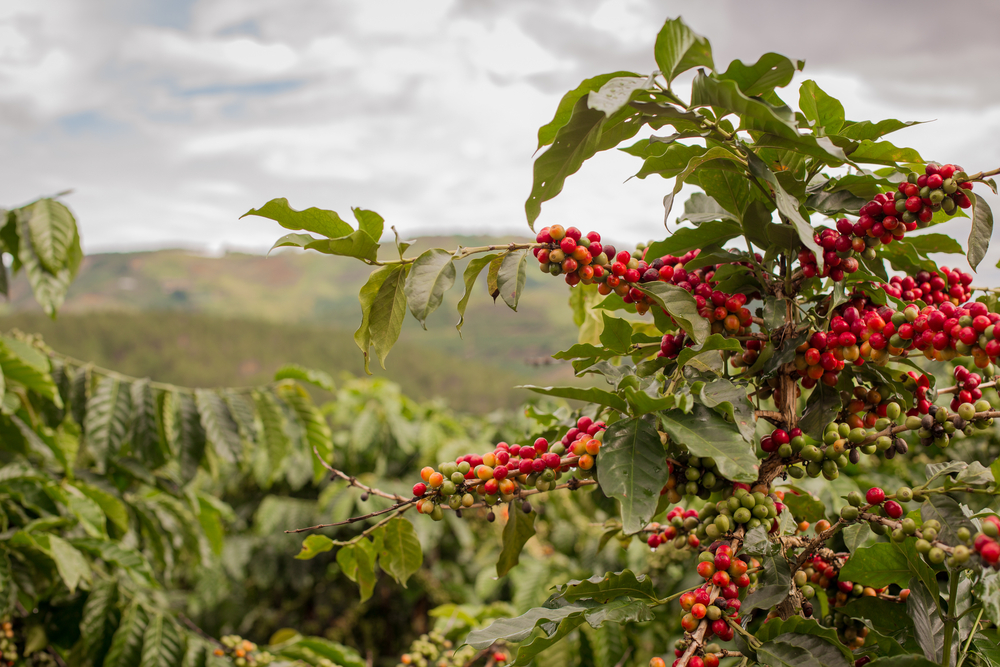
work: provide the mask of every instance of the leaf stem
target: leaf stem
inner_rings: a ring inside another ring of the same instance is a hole
[[[956,665],[956,667],[961,667],[968,654],[969,649],[978,629],[979,625],[986,607],[981,607],[979,611],[979,615],[974,623],[968,639]]]

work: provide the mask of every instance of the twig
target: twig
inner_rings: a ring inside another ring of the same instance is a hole
[[[225,648],[225,646],[218,640],[203,630],[192,621],[183,613],[179,613],[178,616],[182,623],[201,637],[221,647]]]
[[[356,478],[334,468],[324,460],[319,453],[317,448],[313,446],[313,451],[320,463],[336,477],[344,480],[348,482],[349,486],[353,486],[361,489],[367,493],[399,502],[406,502],[410,500],[397,494],[391,494],[376,488],[368,486],[360,482]]]
[[[961,390],[961,387],[957,386],[953,386],[942,389],[937,390],[938,395],[955,393]],[[994,380],[980,384],[978,387],[979,389],[983,389],[996,386],[998,382]]]
[[[311,531],[326,528],[335,527],[352,524],[391,512],[400,511],[405,507],[415,504],[420,499],[414,498],[405,502],[397,504],[386,509],[372,512],[363,516],[353,517],[341,522],[326,524],[319,524],[312,526],[301,528],[286,530],[285,533],[298,533]]]
[[[633,650],[633,646],[629,646],[625,653],[621,658],[616,664],[615,667],[623,667],[628,658],[631,654]]]

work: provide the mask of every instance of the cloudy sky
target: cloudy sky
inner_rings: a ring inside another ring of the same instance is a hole
[[[283,195],[296,207],[320,206],[346,212],[352,205],[375,209],[406,235],[435,231],[518,233],[526,230],[523,211],[538,127],[549,120],[561,95],[589,75],[616,70],[651,71],[654,35],[666,17],[680,15],[712,41],[717,65],[774,51],[808,61],[804,75],[844,101],[849,117],[936,120],[894,135],[893,142],[917,147],[925,157],[960,163],[971,171],[1000,166],[1000,87],[995,82],[1000,4],[983,0],[964,3],[960,13],[943,12],[940,2],[844,0],[835,4],[789,0],[656,2],[649,0],[6,0],[0,4],[0,136],[6,151],[0,166],[1,202],[8,206],[69,188],[88,252],[181,246],[218,252],[221,248],[266,249],[282,231],[271,221],[237,219],[248,209]],[[625,154],[605,154],[570,179],[561,197],[543,206],[541,223],[574,223],[620,239],[643,240],[662,231],[662,197],[671,185],[659,178],[625,181],[640,164]],[[995,264],[1000,248],[983,263]]]

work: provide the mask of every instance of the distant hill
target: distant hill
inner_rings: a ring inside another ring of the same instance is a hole
[[[353,259],[298,252],[273,253],[270,257],[240,253],[212,257],[179,250],[87,255],[56,322],[43,316],[22,276],[12,282],[10,300],[0,308],[0,327],[37,331],[57,350],[129,373],[195,386],[254,383],[267,378],[282,362],[296,362],[337,373],[363,374],[362,357],[351,337],[361,318],[357,295],[370,269]],[[464,262],[459,267],[457,284],[429,320],[427,332],[408,314],[400,344],[387,358],[387,372],[372,364],[374,373],[398,380],[413,397],[445,396],[454,407],[481,411],[522,401],[526,392],[509,390],[511,384],[573,381],[569,365],[547,363],[551,354],[576,342],[576,333],[562,280],[544,276],[529,262],[527,286],[516,313],[489,298],[483,273],[467,310],[461,338],[455,328],[458,317],[455,307],[464,290],[461,279]],[[513,240],[472,237],[421,238],[408,254],[430,247],[476,246]]]

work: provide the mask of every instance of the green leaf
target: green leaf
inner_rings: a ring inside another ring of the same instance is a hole
[[[652,84],[652,79],[648,77],[627,76],[629,77],[618,77],[608,80],[599,90],[589,92],[587,99],[589,108],[603,111],[606,116],[611,116],[627,104],[635,91],[649,89]]]
[[[607,349],[618,354],[626,354],[631,346],[631,340],[633,331],[631,323],[621,318],[610,317],[606,312],[602,314],[604,327],[600,335],[600,341]]]
[[[322,553],[332,550],[334,543],[330,538],[323,535],[315,534],[307,536],[302,544],[301,551],[295,557],[296,559],[303,560],[311,559]]]
[[[162,614],[156,614],[150,620],[144,631],[140,667],[178,667],[184,655],[184,647],[183,640],[173,622]]]
[[[356,207],[352,207],[352,211],[359,224],[359,230],[365,232],[375,241],[379,241],[383,233],[384,227],[384,219],[376,212]]]
[[[821,382],[815,386],[809,397],[805,409],[799,422],[799,426],[805,434],[815,439],[822,439],[823,430],[839,413],[842,409],[842,399],[838,387],[831,387]]]
[[[750,402],[746,388],[723,378],[704,384],[699,395],[702,403],[711,408],[722,408],[718,412],[732,420],[739,430],[744,440],[753,443],[756,426],[753,406]],[[718,335],[714,334],[706,342],[706,346]],[[730,339],[724,339],[728,342],[735,342]]]
[[[916,578],[912,578],[909,585],[910,593],[906,602],[906,610],[913,622],[915,639],[923,651],[927,659],[937,663],[941,662],[943,654],[943,643],[944,623],[939,614],[939,607],[937,596],[929,591],[925,585]],[[950,664],[954,664],[954,655],[958,651],[954,649]],[[957,650],[957,641],[951,647]],[[958,576],[957,572],[952,576]]]
[[[775,640],[764,643],[757,650],[758,660],[762,663],[775,667],[850,667],[851,663],[847,661],[841,653],[838,647],[822,638],[811,635],[788,633],[778,636]]]
[[[496,292],[493,296],[494,300],[498,294],[510,308],[515,311],[520,297],[523,292],[526,280],[526,264],[527,250],[519,253],[508,253],[504,254],[497,271],[497,278]]]
[[[337,554],[337,562],[344,574],[351,580],[359,585],[361,602],[368,600],[372,595],[376,581],[376,576],[374,570],[378,547],[365,537],[356,542],[340,549]]]
[[[534,520],[536,516],[535,512],[526,513],[522,511],[520,504],[516,501],[511,501],[508,505],[508,518],[503,530],[502,539],[502,547],[496,567],[497,577],[504,577],[519,561],[519,556],[524,545],[531,537],[535,535]]]
[[[314,480],[318,483],[326,474],[326,468],[322,465],[322,461],[329,461],[333,455],[333,436],[328,423],[323,415],[312,401],[307,391],[301,385],[283,385],[278,388],[278,394],[282,399],[292,410],[299,423],[303,428],[308,451],[313,462]]]
[[[756,590],[748,595],[743,602],[741,608],[741,614],[748,614],[755,609],[769,609],[780,603],[789,595],[791,583],[791,572],[788,564],[780,549],[771,547],[759,557],[765,572],[760,574]]]
[[[635,136],[643,124],[639,120],[641,113],[635,109],[625,106],[610,117],[606,117],[603,111],[589,108],[587,98],[581,97],[576,101],[570,120],[558,130],[551,146],[534,161],[532,190],[525,204],[526,217],[531,228],[541,212],[541,204],[555,197],[561,192],[566,178],[579,170],[585,160],[595,155],[598,151],[613,147],[625,139]]]
[[[754,482],[757,478],[757,467],[759,463],[752,446],[745,441],[734,424],[727,422],[717,413],[703,406],[696,405],[690,414],[685,414],[677,410],[661,413],[660,418],[662,427],[676,444],[685,447],[695,457],[710,457],[714,459],[721,474],[729,480],[740,482]],[[605,453],[602,447],[602,460]]]
[[[169,457],[169,449],[165,442],[162,431],[156,397],[147,379],[141,379],[131,383],[130,398],[132,410],[128,436],[132,454],[151,469],[155,469],[165,464]]]
[[[979,194],[965,192],[972,195],[971,199],[974,205],[973,218],[967,245],[968,249],[968,261],[974,271],[986,255],[993,230],[993,214],[987,202]]]
[[[899,148],[886,141],[875,142],[863,139],[855,150],[844,150],[852,160],[859,163],[882,164],[893,166],[900,162],[909,163],[924,163],[918,152],[910,148]]]
[[[654,55],[658,68],[669,85],[678,74],[695,67],[714,68],[711,46],[708,40],[690,29],[681,18],[666,20],[657,36],[654,48]]]
[[[845,660],[854,661],[853,655],[851,651],[839,641],[836,629],[820,625],[815,619],[807,619],[798,615],[794,615],[785,620],[775,618],[760,626],[755,636],[762,641],[783,640],[779,637],[790,634],[816,637],[838,649]]]
[[[224,547],[224,540],[225,530],[222,521],[222,515],[218,508],[204,496],[199,493],[196,506],[198,520],[204,535],[215,555],[221,555]]]
[[[74,251],[74,243],[79,244],[77,225],[73,215],[65,205],[51,198],[43,198],[22,209],[21,213],[26,219],[31,243],[43,268],[54,275],[65,267]]]
[[[274,380],[279,381],[287,379],[293,379],[308,383],[332,393],[336,391],[335,385],[333,379],[327,372],[320,370],[306,368],[297,364],[285,364],[275,373]]]
[[[128,434],[130,421],[131,401],[129,386],[112,377],[101,377],[96,390],[88,402],[85,423],[86,445],[95,460],[96,468],[100,474],[106,469],[108,462],[118,454]]]
[[[134,549],[122,546],[118,543],[102,539],[85,538],[72,540],[73,546],[127,572],[136,582],[146,586],[154,584],[155,577],[149,564],[143,555]]]
[[[652,579],[645,574],[634,574],[630,569],[619,572],[610,572],[603,575],[597,575],[585,580],[572,580],[563,585],[558,587],[557,596],[569,602],[589,598],[605,603],[622,596],[656,602],[658,598]]]
[[[616,394],[596,388],[568,387],[543,387],[531,385],[522,385],[516,388],[523,388],[541,394],[609,406],[623,413],[627,412],[628,407],[625,401]]]
[[[645,419],[635,418],[617,421],[609,427],[605,433],[600,458],[601,463],[597,468],[597,479],[604,494],[618,500],[621,508],[623,531],[626,535],[635,533],[643,528],[655,513],[660,494],[669,476],[663,445],[655,428]]]
[[[826,517],[826,506],[817,498],[805,490],[797,489],[793,489],[792,492],[786,492],[783,502],[788,508],[796,519],[807,521],[812,524]]]
[[[56,271],[50,271],[44,266],[32,240],[27,215],[23,213],[16,215],[17,234],[19,238],[15,266],[19,262],[24,268],[36,300],[50,317],[55,317],[55,313],[62,304],[71,283],[78,269],[83,256],[78,233],[75,234],[64,265]]]
[[[395,266],[386,277],[379,288],[371,307],[369,324],[371,340],[383,370],[385,367],[385,358],[399,337],[406,308],[406,299],[404,290],[408,267]]]
[[[355,650],[347,646],[319,637],[303,637],[296,642],[296,646],[302,647],[340,667],[365,667],[366,663]]]
[[[911,654],[899,655],[882,657],[870,663],[874,667],[939,667],[937,663],[928,660],[922,656]]]
[[[845,527],[842,532],[844,540],[849,552],[852,554],[856,552],[858,548],[865,546],[875,537],[867,523],[863,522],[859,522]]]
[[[318,251],[327,254],[352,257],[373,262],[377,260],[377,253],[379,245],[375,239],[368,235],[365,231],[357,230],[342,238],[328,239],[320,239],[309,244],[304,248]]]
[[[797,130],[793,112],[786,106],[774,106],[758,98],[752,98],[743,93],[735,81],[717,79],[700,70],[692,83],[691,107],[703,106],[716,107],[741,116],[741,129],[768,132],[793,139],[799,136]]]
[[[958,543],[956,531],[963,526],[974,534],[978,531],[965,514],[957,501],[948,495],[944,494],[931,494],[921,506],[920,511],[923,522],[933,519],[940,522],[941,528],[938,534],[938,539],[950,544]]]
[[[464,323],[464,315],[475,284],[479,275],[485,267],[491,263],[499,255],[495,253],[471,259],[463,274],[463,279],[465,286],[465,292],[458,303],[457,308],[460,315],[460,319],[456,327],[461,336],[461,329]]]
[[[585,622],[596,628],[605,622],[647,621],[652,619],[652,613],[646,603],[619,598],[603,605],[589,600],[583,600],[554,609],[542,607],[532,609],[519,617],[508,619],[497,619],[490,626],[470,632],[465,642],[478,650],[486,649],[500,639],[509,642],[522,642],[530,636],[535,628],[540,626],[543,632],[531,640],[520,645],[512,667],[528,664],[531,659],[566,636]]]
[[[92,660],[97,658],[104,645],[106,640],[114,631],[117,611],[118,590],[117,583],[112,579],[99,582],[93,586],[85,602],[80,623],[80,635],[85,654]]]
[[[772,91],[777,87],[783,87],[789,84],[796,70],[801,70],[804,65],[804,61],[793,61],[785,56],[775,53],[766,53],[759,58],[757,62],[752,65],[747,65],[739,60],[732,61],[725,72],[718,75],[719,79],[735,81],[742,92],[749,97],[761,96]]]
[[[946,234],[934,233],[927,233],[914,236],[908,234],[905,238],[903,242],[914,248],[918,254],[925,256],[931,253],[941,253],[962,254],[964,251],[961,245],[954,239]],[[894,241],[892,245],[898,245],[900,241]]]
[[[707,149],[701,146],[672,143],[661,151],[653,151],[649,156],[645,158],[640,170],[636,173],[636,177],[643,179],[650,175],[656,174],[665,179],[672,178],[683,172],[688,164],[707,153]]]
[[[24,341],[7,336],[0,336],[0,368],[5,386],[8,390],[11,383],[18,383],[46,398],[54,402],[57,407],[62,407],[61,397],[50,372],[49,359],[37,349]]]
[[[331,239],[349,236],[354,230],[347,222],[343,221],[336,212],[312,207],[302,211],[292,210],[286,198],[278,198],[268,202],[259,209],[252,209],[243,215],[241,219],[250,215],[262,217],[276,221],[284,228],[292,230],[303,230],[316,233]]]
[[[291,441],[284,427],[285,418],[277,402],[275,395],[271,391],[258,391],[253,392],[254,403],[261,422],[262,430],[262,443],[266,450],[269,475],[267,479],[272,479],[281,468],[291,448]]]
[[[843,106],[838,100],[828,95],[813,80],[805,80],[800,86],[799,106],[806,118],[813,122],[813,130],[817,135],[838,134],[845,123],[845,114]]]
[[[916,124],[922,124],[918,121],[901,121],[893,119],[887,119],[873,123],[870,121],[862,121],[858,122],[848,121],[838,135],[858,141],[865,140],[875,140],[882,136]]]
[[[664,240],[656,242],[650,245],[647,256],[651,258],[657,258],[666,255],[673,255],[680,256],[690,250],[703,248],[714,243],[721,244],[743,234],[742,227],[737,221],[727,220],[712,220],[693,228],[680,228]],[[702,195],[707,200],[714,201]]]
[[[842,580],[848,580],[878,588],[894,583],[905,588],[911,577],[918,576],[925,577],[929,571],[920,559],[912,545],[892,543],[878,543],[856,549],[841,571],[840,576]]]
[[[281,237],[272,245],[267,254],[268,256],[275,249],[282,247],[297,247],[305,249],[308,245],[320,240],[308,234],[294,233],[290,233]]]
[[[242,459],[243,447],[237,424],[230,412],[227,404],[219,394],[212,390],[198,389],[195,392],[195,400],[200,416],[202,425],[209,440],[214,445],[215,450],[222,459],[229,462],[235,462]]]
[[[6,616],[13,613],[18,602],[18,588],[14,580],[11,565],[9,553],[6,549],[0,552],[0,612]]]
[[[748,161],[752,172],[759,178],[766,180],[771,186],[773,190],[777,207],[782,216],[790,222],[795,228],[803,245],[812,251],[821,263],[822,250],[815,241],[813,237],[814,231],[808,219],[801,214],[798,200],[786,191],[770,169],[753,153],[748,153]]]
[[[75,591],[81,581],[89,582],[91,578],[90,565],[82,553],[62,538],[54,534],[37,535],[37,539],[55,563],[58,572],[71,594]]]
[[[678,222],[688,221],[700,226],[704,222],[732,219],[732,214],[721,206],[712,196],[699,192],[695,192],[686,200],[684,208],[684,214],[677,218]],[[650,250],[651,256],[657,256],[657,252]],[[653,246],[658,245],[654,242]]]
[[[144,633],[148,623],[148,617],[145,611],[137,600],[133,600],[125,610],[120,623],[113,636],[110,647],[103,663],[104,667],[134,667],[140,663],[141,658]]]
[[[974,591],[981,604],[983,605],[985,617],[995,624],[1000,623],[1000,575],[995,572],[985,572],[975,587]]]
[[[698,344],[703,343],[711,333],[711,324],[697,312],[697,304],[693,295],[680,287],[663,282],[653,282],[642,285],[638,288],[653,300],[655,304],[667,312],[683,330],[687,332]]]
[[[176,392],[176,434],[177,456],[181,465],[181,477],[186,482],[192,480],[205,455],[206,437],[194,399],[192,394]]]
[[[613,79],[623,77],[634,77],[639,76],[632,72],[620,71],[601,75],[584,80],[577,88],[566,93],[561,99],[553,120],[538,129],[538,150],[552,143],[558,132],[570,119],[578,101],[593,91],[598,91],[604,84]]]
[[[371,316],[372,308],[379,294],[381,288],[388,278],[400,270],[398,266],[386,266],[373,271],[366,282],[362,287],[359,295],[359,299],[362,309],[362,320],[361,325],[354,335],[354,340],[363,353],[366,373],[371,375],[369,368],[369,354],[372,343],[371,324]]]
[[[911,625],[911,620],[907,614],[905,605],[875,597],[864,596],[853,598],[845,605],[838,610],[851,617],[869,620],[873,628],[884,633],[895,634]]]
[[[379,562],[382,569],[405,588],[408,578],[419,569],[423,561],[423,553],[415,531],[411,522],[401,517],[396,517],[388,522],[381,530],[382,540],[382,547],[379,553]]]
[[[426,330],[426,318],[442,304],[444,293],[454,284],[456,273],[452,254],[444,249],[434,248],[424,252],[415,260],[405,282],[404,292],[410,311]]]

